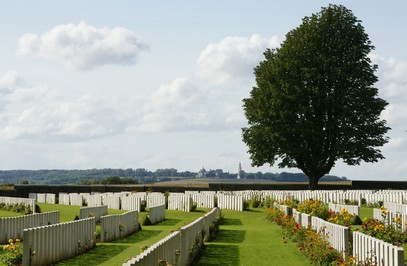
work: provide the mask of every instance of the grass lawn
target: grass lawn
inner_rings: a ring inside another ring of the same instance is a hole
[[[296,244],[292,242],[284,243],[282,239],[282,230],[279,226],[266,220],[265,209],[253,209],[249,211],[242,212],[226,210],[221,210],[224,217],[224,224],[220,226],[220,230],[218,235],[213,242],[207,243],[205,251],[198,264],[199,265],[270,265],[288,265],[292,266],[301,265],[307,265],[306,258],[296,249]]]
[[[64,222],[73,221],[76,215],[79,217],[80,213],[80,208],[84,207],[82,206],[75,206],[67,205],[55,204],[37,203],[41,209],[41,212],[47,212],[59,210],[60,212],[60,222]],[[120,210],[118,210],[108,209],[108,214],[120,214],[125,212],[126,211]]]
[[[84,254],[57,264],[59,266],[64,265],[68,266],[75,265],[101,265],[110,266],[121,265],[128,260],[142,252],[142,247],[152,245],[171,233],[171,232],[188,224],[205,214],[206,210],[199,209],[198,211],[189,213],[177,211],[166,210],[165,214],[166,220],[156,225],[148,226],[143,226],[142,230],[126,238],[107,243],[98,243],[96,248]],[[141,218],[145,213],[140,213],[138,218]]]
[[[18,213],[14,212],[1,209],[0,210],[0,217],[9,217],[22,216],[25,214],[21,213]]]
[[[373,218],[373,208],[367,207],[360,207],[359,212],[359,216],[362,220],[362,222],[365,217],[369,219]]]
[[[289,241],[285,244],[282,238],[282,231],[279,226],[266,220],[265,210],[260,208],[242,212],[227,210],[221,210],[224,217],[224,224],[220,226],[220,232],[213,242],[205,243],[206,248],[197,265],[271,265],[288,265],[292,266],[301,265],[308,265],[306,258],[296,249],[296,243]],[[126,238],[107,243],[98,243],[96,248],[84,254],[58,264],[59,266],[64,265],[120,265],[140,253],[143,247],[151,245],[178,229],[205,214],[207,210],[199,209],[198,211],[189,213],[166,210],[166,220],[154,226],[143,226],[142,230]],[[79,212],[80,206],[73,206],[37,203],[43,212],[59,210],[61,222],[72,221]],[[372,208],[360,207],[360,219],[372,218]],[[0,217],[18,216],[22,214],[0,210]],[[125,211],[108,209],[109,214],[123,213]],[[140,220],[146,213],[139,213]],[[407,249],[407,244],[402,246]]]

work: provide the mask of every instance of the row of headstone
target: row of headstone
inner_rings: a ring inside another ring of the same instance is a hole
[[[120,208],[120,200],[121,198],[122,197],[111,194],[104,194],[102,197],[103,204],[108,206],[109,209],[115,209],[119,210]]]
[[[140,212],[141,210],[141,204],[142,198],[140,197],[132,196],[128,196],[126,197],[122,197],[121,200],[121,209],[123,210],[132,211],[136,211]]]
[[[23,236],[24,241],[23,250],[23,265],[29,265],[33,266],[42,265],[51,265],[78,255],[94,248],[96,244],[96,240],[95,236],[96,226],[95,218],[87,218],[71,222],[61,223],[26,229],[24,229]]]
[[[23,240],[23,230],[29,228],[59,223],[60,221],[60,215],[59,211],[55,211],[51,212],[37,213],[28,215],[12,217],[8,217],[0,218],[0,243],[4,244],[8,242],[9,239],[18,239]]]
[[[160,205],[152,207],[149,208],[149,212],[148,216],[152,224],[155,224],[165,220],[165,204],[161,205]]]
[[[22,204],[23,206],[30,207],[31,210],[34,214],[35,212],[35,207],[36,203],[35,199],[26,198],[8,197],[0,197],[0,203],[2,203],[6,205],[6,206],[18,204]]]
[[[189,249],[194,245],[195,245],[199,247],[203,245],[203,241],[204,237],[202,233],[204,229],[204,223],[205,225],[204,217],[201,217],[189,224],[184,226],[181,228],[181,255],[179,259],[179,264],[182,265],[190,265],[191,261],[192,258],[190,257],[191,253],[189,252],[182,252],[183,251],[191,250]]]
[[[221,209],[226,209],[239,211],[243,211],[243,197],[241,196],[227,195],[223,194],[219,194],[217,195],[218,201],[218,207]]]
[[[163,193],[156,192],[152,192],[147,194],[147,207],[149,208],[162,205],[165,205],[165,197]]]
[[[35,199],[37,203],[38,202],[42,203],[55,204],[56,202],[56,195],[51,193],[29,193],[29,198],[31,199]]]
[[[403,265],[404,255],[404,249],[383,241],[356,231],[355,230],[352,236],[353,256],[357,258],[358,263],[363,263],[367,262],[376,265]],[[307,228],[312,228],[323,235],[328,236],[328,240],[333,247],[344,254],[349,248],[349,232],[347,227],[327,222],[322,219],[299,212],[295,209],[291,211],[296,222]],[[407,214],[396,213],[374,209],[373,218],[380,220],[386,219],[385,222],[387,226],[394,226],[398,229],[407,223]],[[401,217],[401,221],[396,223],[395,221],[397,217]],[[400,229],[405,231],[405,228]]]
[[[177,210],[186,212],[190,212],[192,204],[192,199],[190,196],[186,195],[183,193],[170,193],[168,197],[168,205],[167,209],[170,210]]]
[[[339,204],[329,203],[328,206],[330,210],[337,213],[341,213],[344,208],[348,213],[350,213],[351,215],[355,215],[359,216],[359,206],[353,205],[345,205]]]
[[[403,213],[389,211],[383,212],[379,209],[375,208],[373,210],[373,219],[376,219],[384,222],[385,226],[390,226],[397,230],[400,230],[404,232],[407,228],[407,214]]]
[[[359,190],[334,190],[326,191],[318,190],[314,191],[306,190],[297,191],[279,190],[265,190],[263,191],[240,191],[226,192],[230,195],[238,195],[243,196],[244,200],[258,199],[263,200],[268,197],[277,201],[283,201],[287,199],[293,199],[297,200],[301,203],[308,199],[317,199],[326,204],[330,202],[338,204],[346,204],[346,202],[356,202],[360,207],[364,198],[367,204],[375,204],[380,201],[385,201],[397,203],[402,203],[406,199],[407,201],[407,191],[401,190]]]
[[[128,211],[127,213],[121,214],[102,216],[100,220],[101,242],[107,242],[112,241],[123,238],[138,231],[139,227],[138,218],[138,211]]]
[[[346,254],[350,251],[349,236],[349,228],[345,226],[340,225],[328,222],[318,217],[312,216],[311,219],[311,226],[315,231],[324,236],[327,236],[327,240],[331,245],[334,248],[340,252],[345,259]]]
[[[398,247],[396,246],[378,239],[364,234],[358,231],[353,231],[353,257],[355,257],[357,261],[358,265],[365,265],[364,262],[370,263],[367,265],[388,266],[404,266],[404,251],[402,247]]]
[[[95,218],[96,222],[99,222],[101,217],[107,215],[108,211],[108,206],[106,205],[102,205],[104,206],[92,207],[84,207],[80,208],[80,214],[79,218],[82,219],[93,217]]]
[[[191,197],[193,202],[197,205],[197,208],[207,208],[211,209],[215,207],[215,193],[206,193],[203,192],[199,193],[191,193],[190,196]]]
[[[349,242],[349,228],[345,226],[340,225],[328,222],[320,218],[304,213],[302,213],[295,209],[292,209],[292,214],[294,219],[296,223],[300,224],[304,228],[312,229],[323,236],[327,236],[327,240],[328,240],[332,247],[339,251],[344,257],[350,249]]]
[[[178,231],[175,232],[154,244],[149,247],[139,255],[123,264],[123,266],[144,266],[157,265],[158,262],[162,261],[167,263],[167,265],[188,265],[192,259],[190,250],[192,246],[198,242],[201,244],[205,236],[202,232],[210,232],[210,227],[216,219],[220,217],[220,212],[218,208],[214,208],[208,213],[189,224],[183,227]]]
[[[401,204],[390,202],[385,201],[383,204],[384,208],[388,211],[390,212],[403,214],[407,214],[407,204]]]

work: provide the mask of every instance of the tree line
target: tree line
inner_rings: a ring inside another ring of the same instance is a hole
[[[133,168],[123,169],[117,169],[105,168],[107,169],[63,170],[48,169],[40,170],[0,170],[0,184],[77,184],[81,185],[102,184],[142,184],[184,179],[190,179],[197,178],[199,172],[182,171],[172,168],[159,169],[152,171],[143,168],[131,169]],[[272,173],[268,172],[264,173],[260,172],[252,173],[248,173],[241,171],[239,176],[243,179],[248,179],[253,180],[257,179],[262,180],[294,182],[308,181],[308,177],[302,173]],[[236,173],[225,172],[220,168],[215,170],[208,170],[202,178],[231,180],[237,177]],[[347,180],[347,177],[327,176],[322,177],[322,181],[342,181]]]

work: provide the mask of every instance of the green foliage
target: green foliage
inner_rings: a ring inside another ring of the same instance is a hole
[[[196,211],[197,207],[197,203],[193,202],[190,206],[190,210],[191,212]]]
[[[37,203],[35,206],[35,212],[37,213],[41,213],[42,212],[40,207]]]
[[[129,178],[122,178],[118,176],[109,176],[111,177],[107,177],[100,181],[102,182],[99,183],[104,184],[136,184],[139,182],[135,179]]]
[[[280,48],[265,51],[265,59],[254,70],[256,78],[256,86],[252,89],[250,98],[244,99],[244,110],[250,126],[242,129],[243,141],[247,144],[253,165],[258,166],[268,163],[273,166],[278,161],[278,167],[300,168],[308,177],[310,189],[316,189],[319,179],[331,169],[339,158],[349,165],[358,165],[361,161],[376,162],[384,157],[377,148],[388,142],[388,138],[384,136],[389,129],[386,125],[386,121],[380,119],[380,115],[388,103],[384,100],[378,97],[378,89],[372,86],[378,81],[375,73],[377,66],[373,64],[368,56],[373,47],[360,22],[351,11],[343,6],[330,5],[319,12],[303,19],[303,23],[288,33]]]
[[[23,248],[22,244],[19,239],[13,240],[14,239],[9,239],[8,244],[3,246],[3,252],[0,256],[1,261],[6,265],[8,266],[21,265],[22,261],[23,252]]]
[[[165,202],[165,208],[168,209],[168,198],[170,193],[168,190],[164,192]]]
[[[145,213],[142,218],[141,221],[141,225],[145,226],[146,225],[152,225],[152,223],[148,215],[148,213]]]
[[[142,200],[140,204],[140,212],[145,212],[147,207],[147,202],[144,200]]]
[[[273,205],[274,201],[270,196],[266,196],[266,198],[262,201],[261,202],[259,206],[260,207],[266,208],[270,208]]]
[[[348,261],[344,261],[340,252],[334,249],[330,244],[327,238],[327,235],[322,228],[321,232],[317,232],[312,229],[308,229],[295,222],[294,218],[290,215],[288,216],[276,208],[271,208],[267,210],[267,219],[272,222],[276,223],[282,227],[282,238],[284,243],[286,243],[290,240],[297,243],[298,248],[311,264],[318,265],[354,265],[355,258],[349,256]]]
[[[248,210],[250,206],[248,201],[246,200],[244,200],[243,203],[243,211],[244,211]]]
[[[354,218],[353,222],[352,220],[352,225],[362,225],[363,223],[362,219],[357,215],[355,215]]]
[[[387,220],[387,210],[382,206],[380,209],[382,220],[374,219],[364,219],[362,226],[362,231],[366,234],[392,244],[399,246],[407,242],[407,231],[402,229],[402,220],[401,216],[397,217],[392,221],[390,221],[390,224],[386,225],[384,221]]]
[[[360,219],[357,215],[353,215],[349,213],[346,209],[342,209],[341,212],[329,212],[329,216],[328,221],[329,222],[345,226],[356,225],[356,222],[360,225],[361,220]]]
[[[345,205],[358,205],[358,200],[353,200],[345,199],[344,202]]]
[[[311,264],[318,265],[337,265],[343,261],[342,256],[339,251],[335,250],[330,244],[324,236],[325,236],[324,232],[316,232],[312,230],[307,230],[304,237],[303,241],[299,242],[299,249],[308,259]]]
[[[202,235],[198,235],[197,237],[196,235],[195,241],[191,246],[189,250],[189,257],[190,263],[187,265],[195,265],[200,256],[203,254],[204,248],[203,242],[202,239]]]
[[[205,240],[208,242],[213,241],[217,235],[219,231],[220,225],[224,223],[223,222],[224,218],[221,214],[219,218],[218,216],[210,226],[209,229],[209,238]]]
[[[329,218],[329,207],[321,202],[322,201],[310,199],[306,199],[303,203],[298,204],[297,210],[300,212],[304,213],[321,218],[321,219],[326,220]]]
[[[11,204],[0,203],[0,209],[1,209],[13,212],[25,214],[31,214],[32,212],[31,207],[29,206],[25,206],[25,205],[21,203]]]

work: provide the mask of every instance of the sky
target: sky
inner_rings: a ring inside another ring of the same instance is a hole
[[[25,1],[1,1],[0,37],[0,169],[46,169],[145,168],[152,171],[164,168],[175,168],[181,171],[199,171],[202,167],[237,173],[239,161],[246,172],[301,172],[297,169],[280,169],[276,166],[252,167],[247,148],[241,137],[241,128],[248,125],[242,109],[242,99],[249,97],[251,89],[255,85],[253,69],[263,58],[263,52],[268,48],[278,47],[287,32],[300,25],[303,18],[319,11],[330,3],[345,5],[360,20],[376,49],[369,55],[379,67],[377,72],[379,96],[390,103],[381,114],[391,129],[388,133],[389,143],[380,148],[386,158],[377,163],[363,163],[359,166],[347,166],[339,160],[329,174],[356,180],[407,180],[407,34],[406,1],[213,1]]]

